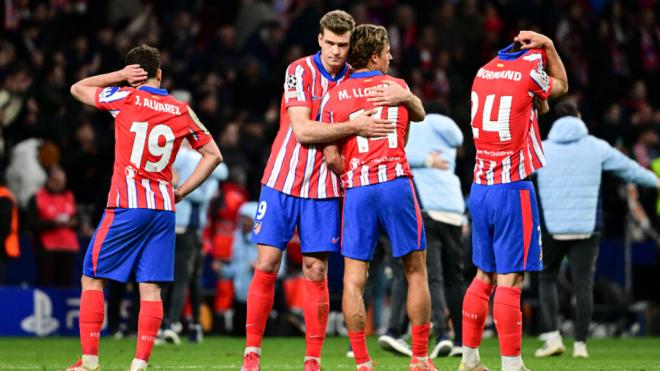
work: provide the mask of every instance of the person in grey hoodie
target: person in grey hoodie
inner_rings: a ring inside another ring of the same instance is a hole
[[[547,139],[543,143],[547,164],[537,172],[538,191],[543,217],[543,270],[540,274],[540,299],[542,316],[547,333],[545,344],[535,352],[535,356],[540,357],[562,354],[565,350],[559,328],[557,279],[562,260],[568,256],[576,297],[576,327],[573,357],[588,358],[586,340],[593,307],[593,280],[599,248],[601,222],[598,217],[599,193],[602,171],[608,171],[625,181],[648,187],[659,187],[659,182],[654,173],[644,168],[604,141],[589,134],[576,106],[569,102],[562,102],[555,107],[558,119],[554,122]]]

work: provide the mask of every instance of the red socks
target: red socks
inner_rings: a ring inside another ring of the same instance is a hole
[[[428,343],[430,331],[430,322],[424,325],[412,326],[412,348],[413,356],[418,357],[426,357],[428,354]]]
[[[100,334],[104,318],[104,295],[103,291],[95,290],[84,290],[81,294],[79,324],[82,355],[91,355],[98,356],[99,348],[99,342]]]
[[[462,313],[463,345],[473,348],[479,348],[483,332],[484,325],[488,314],[488,303],[495,286],[490,285],[475,277],[466,292],[464,299]]]
[[[368,362],[370,359],[367,348],[366,339],[366,330],[361,330],[363,331],[348,332],[349,339],[353,352],[354,352],[356,365],[359,365]]]
[[[522,325],[522,314],[520,309],[521,289],[513,287],[500,287],[496,289],[494,300],[493,314],[498,335],[501,353],[502,356],[516,356],[520,355],[521,347]]]
[[[248,297],[246,323],[246,347],[252,347],[261,348],[262,339],[266,323],[272,309],[274,298],[274,289],[277,273],[268,273],[255,269],[255,273],[249,288]]]
[[[304,314],[306,329],[306,356],[320,358],[322,347],[324,342],[328,318],[329,308],[329,294],[327,284],[327,279],[319,281],[311,281],[305,280],[305,288],[306,300],[304,306]]]
[[[159,329],[163,318],[163,308],[162,301],[143,301],[140,302],[140,309],[138,321],[138,325],[137,344],[135,358],[141,360],[148,361]]]

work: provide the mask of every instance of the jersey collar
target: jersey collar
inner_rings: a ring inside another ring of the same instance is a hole
[[[376,76],[383,75],[381,71],[377,70],[373,70],[371,71],[355,72],[351,74],[350,79],[356,78],[367,78]]]
[[[326,77],[329,81],[334,82],[344,77],[348,69],[348,67],[346,63],[345,63],[343,68],[342,71],[333,78],[329,72],[324,68],[320,59],[320,51],[315,54],[313,58],[314,62],[318,69],[324,77]]]
[[[528,52],[528,49],[524,49],[517,52],[510,52],[514,45],[514,43],[513,43],[508,46],[502,50],[498,51],[498,59],[506,61],[510,60],[514,60],[518,58]]]
[[[162,89],[145,85],[144,85],[137,88],[138,90],[142,90],[153,94],[165,96],[169,95],[168,91],[166,89]]]

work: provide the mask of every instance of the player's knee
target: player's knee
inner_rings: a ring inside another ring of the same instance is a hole
[[[524,273],[511,273],[507,274],[497,274],[497,286],[512,287],[518,288],[522,288],[524,280]]]
[[[282,255],[282,253],[278,248],[262,245],[260,245],[256,265],[255,263],[255,268],[260,271],[267,273],[277,273],[280,267]]]
[[[258,259],[256,265],[255,263],[255,268],[260,271],[267,273],[277,273],[279,270],[280,265],[280,261],[279,260],[269,259]]]
[[[81,286],[83,291],[86,290],[103,290],[104,282],[103,280],[95,279],[94,278],[83,275],[81,278]]]
[[[365,285],[368,278],[368,272],[363,274],[345,274],[343,280],[344,290],[357,290],[361,292],[364,288]]]
[[[303,271],[305,279],[312,281],[319,281],[325,279],[327,272],[327,266],[324,262],[320,261],[313,261],[311,262],[303,260]]]
[[[159,285],[154,283],[139,283],[139,287],[140,297],[141,300],[150,301],[161,301],[161,289]]]

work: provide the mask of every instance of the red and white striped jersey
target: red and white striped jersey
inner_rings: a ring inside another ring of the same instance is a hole
[[[388,107],[377,107],[381,118],[392,122],[397,129],[386,137],[376,138],[366,138],[358,136],[354,136],[338,141],[338,145],[345,160],[345,173],[341,175],[342,184],[344,188],[349,188],[387,182],[400,177],[412,177],[405,151],[405,139],[409,125],[408,110],[404,105]],[[364,111],[374,108],[373,104],[367,101],[372,88],[384,85],[383,80],[392,80],[409,89],[405,81],[385,75],[379,71],[355,72],[342,85],[331,90],[323,99],[321,110],[321,120],[330,123],[339,123],[351,120],[358,116]]]
[[[279,130],[272,146],[270,156],[262,178],[262,184],[292,196],[307,198],[320,199],[340,196],[339,183],[337,176],[329,170],[323,160],[322,147],[312,144],[302,144],[297,141],[291,127],[290,119],[287,108],[300,106],[307,107],[311,110],[310,119],[319,120],[319,110],[322,97],[330,89],[344,80],[348,72],[348,65],[333,78],[322,66],[319,53],[299,59],[290,64],[287,69],[281,106]]]
[[[211,138],[206,129],[186,103],[181,102],[170,96],[166,90],[147,86],[142,86],[137,89],[126,87],[116,87],[98,88],[96,96],[96,107],[108,111],[115,117],[115,157],[113,173],[107,204],[107,208],[146,208],[160,210],[175,210],[175,202],[171,183],[172,175],[171,166],[175,159],[183,138],[187,139],[193,148],[198,148],[209,142]]]
[[[538,49],[522,50],[518,52],[510,52],[511,46],[498,52],[498,56],[479,69],[473,83],[471,95],[471,121],[473,136],[477,154],[474,172],[474,183],[488,185],[514,182],[522,180],[544,165],[545,161],[538,126],[538,114],[534,104],[534,98],[548,99],[553,84],[544,70],[546,59],[545,51]]]

